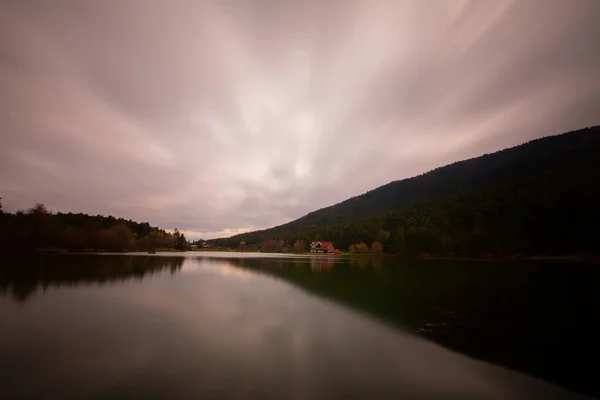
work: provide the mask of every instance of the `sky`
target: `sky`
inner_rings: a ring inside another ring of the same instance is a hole
[[[54,211],[112,215],[150,223],[169,230],[179,228],[189,239],[222,237],[281,224],[395,180],[411,177],[445,164],[510,147],[535,138],[600,124],[600,0],[457,1],[349,0],[214,1],[154,0],[63,1],[0,0],[0,195],[5,211],[16,211],[40,202]]]

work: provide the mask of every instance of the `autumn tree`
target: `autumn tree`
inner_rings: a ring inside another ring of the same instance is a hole
[[[135,240],[133,234],[125,224],[116,224],[107,229],[100,230],[100,243],[102,248],[115,251],[130,250],[134,248]]]
[[[356,253],[356,248],[354,244],[353,244],[349,246],[349,250],[351,254],[355,255]]]
[[[371,252],[375,254],[379,254],[383,252],[383,247],[381,243],[377,241],[376,241],[372,243],[371,248]]]
[[[115,231],[115,236],[117,237],[118,243],[121,249],[132,250],[135,244],[135,238],[129,227],[124,224],[118,224],[110,228]]]
[[[369,252],[369,248],[364,242],[360,242],[354,245],[354,250],[356,254],[365,254]]]
[[[306,250],[306,246],[304,241],[302,240],[296,240],[293,246],[293,251],[297,253],[304,253]]]
[[[262,252],[269,253],[273,253],[282,252],[283,243],[277,240],[271,239],[262,243],[260,250]]]

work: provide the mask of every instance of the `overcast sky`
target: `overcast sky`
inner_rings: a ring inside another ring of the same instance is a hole
[[[0,196],[6,210],[15,211],[41,201],[54,211],[110,214],[152,223],[166,229],[179,228],[192,238],[209,238],[278,225],[394,180],[409,177],[448,163],[508,147],[534,138],[600,124],[600,0],[484,1],[352,1],[304,0],[282,1],[157,1],[151,0],[57,1],[0,0]]]

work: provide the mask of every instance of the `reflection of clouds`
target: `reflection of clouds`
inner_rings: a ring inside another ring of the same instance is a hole
[[[193,273],[197,273],[201,268],[201,263],[199,262],[191,262],[190,260],[186,260],[183,264],[181,270],[180,268],[180,273],[184,274]]]
[[[195,274],[199,273],[204,274],[217,274],[225,277],[244,278],[250,278],[252,274],[243,269],[234,267],[231,264],[224,260],[214,261],[216,260],[201,259],[188,258],[185,261],[180,271],[184,274]]]
[[[302,399],[307,398],[340,398],[351,394],[357,398],[551,398],[564,393],[555,387],[485,363],[473,360],[420,339],[404,334],[270,277],[239,269],[225,260],[185,259],[182,270],[190,274],[161,274],[150,277],[141,284],[129,282],[108,287],[85,287],[49,290],[43,302],[32,302],[26,313],[17,313],[0,306],[0,321],[11,317],[11,326],[0,332],[0,339],[8,330],[12,340],[0,340],[0,354],[6,355],[13,371],[27,377],[27,385],[16,390],[31,390],[29,397],[42,397],[37,389],[65,391],[78,384],[78,397],[173,397],[173,393],[186,393],[191,397]],[[25,357],[35,368],[19,362]],[[239,276],[254,278],[250,285]],[[65,329],[79,335],[65,335]]]
[[[251,278],[252,274],[246,270],[240,268],[232,267],[231,265],[225,264],[220,264],[217,269],[219,274],[223,276],[229,277],[242,278]]]

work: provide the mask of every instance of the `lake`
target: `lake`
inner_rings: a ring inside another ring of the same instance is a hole
[[[0,398],[89,398],[328,399],[346,398],[575,399],[600,396],[599,329],[596,321],[600,307],[600,266],[593,263],[554,261],[500,261],[410,260],[388,257],[361,257],[293,256],[240,253],[187,252],[183,253],[96,255],[52,255],[0,260]]]

